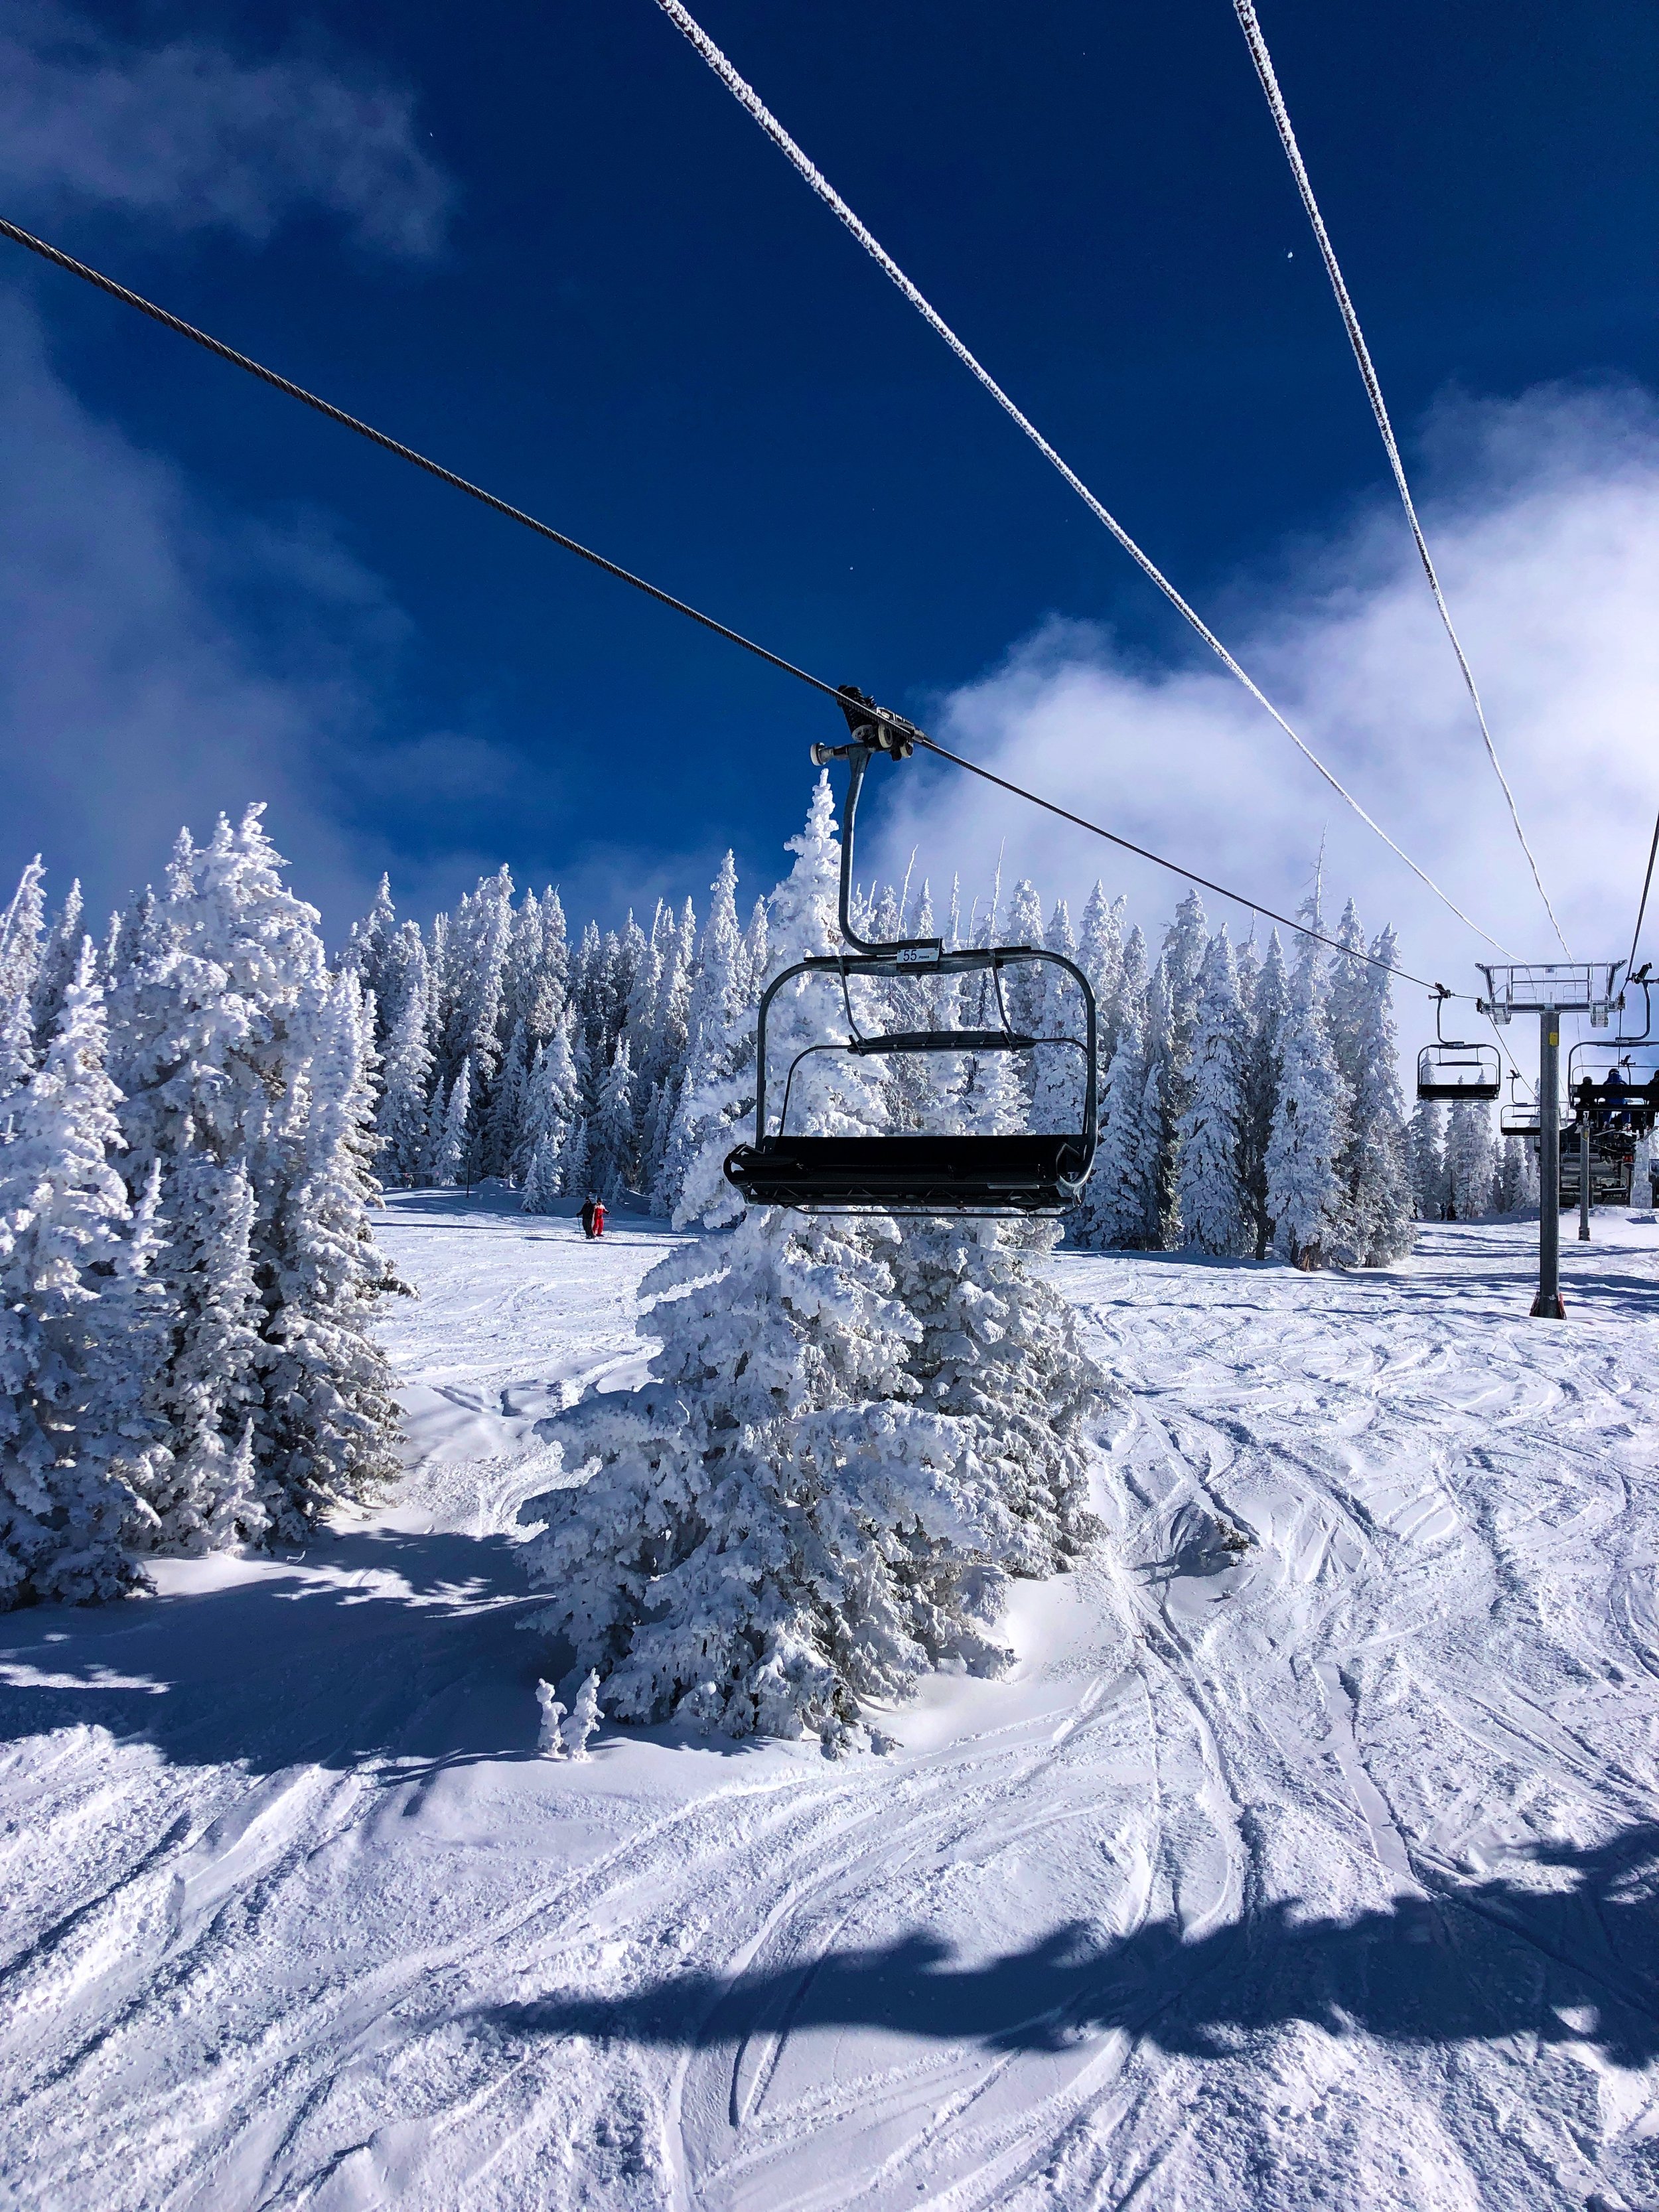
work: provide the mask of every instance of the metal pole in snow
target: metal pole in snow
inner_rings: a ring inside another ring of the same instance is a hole
[[[1539,1291],[1530,1310],[1534,1317],[1565,1318],[1565,1310],[1559,1290],[1559,1224],[1560,1143],[1559,1091],[1559,1012],[1552,1006],[1540,1009],[1540,1077],[1539,1080],[1540,1197]]]
[[[1588,1113],[1581,1107],[1579,1115],[1579,1174],[1580,1179],[1578,1237],[1580,1241],[1590,1241],[1590,1131]]]

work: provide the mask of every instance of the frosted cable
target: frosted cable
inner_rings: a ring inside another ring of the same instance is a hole
[[[1339,796],[1464,925],[1490,945],[1506,950],[1470,918],[1382,827],[1296,732],[1195,611],[1023,412],[914,284],[678,0],[658,0],[658,4],[821,199],[827,204],[893,283],[1044,456],[1121,547]]]
[[[1415,507],[1373,362],[1312,189],[1252,0],[1234,0],[1235,9],[1317,244],[1382,441],[1424,571],[1471,699],[1490,762],[1501,787],[1515,830],[1540,898],[1564,952],[1571,957],[1522,824],[1516,799],[1499,759],[1468,659],[1456,632]]]

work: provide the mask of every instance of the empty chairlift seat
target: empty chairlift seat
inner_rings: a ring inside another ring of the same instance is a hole
[[[1496,1046],[1447,1042],[1425,1045],[1419,1054],[1416,1091],[1419,1099],[1454,1103],[1496,1101],[1501,1094],[1501,1063]]]
[[[823,1212],[880,1212],[927,1215],[1054,1213],[1079,1198],[1092,1164],[1097,1137],[1097,1010],[1084,971],[1065,956],[1035,946],[952,947],[934,938],[874,945],[858,935],[849,915],[857,802],[866,769],[878,751],[906,758],[918,733],[848,687],[842,691],[851,743],[812,749],[817,763],[844,757],[852,770],[845,808],[839,922],[848,951],[799,961],[769,983],[757,1011],[755,1140],[734,1148],[725,1162],[725,1175],[748,1202]],[[1039,1053],[1046,1048],[1073,1051],[1081,1058],[1076,1127],[1060,1133],[895,1131],[827,1135],[790,1132],[791,1093],[801,1063],[815,1054],[955,1055]],[[854,977],[913,986],[919,978],[975,978],[995,1027],[866,1031],[855,1018],[848,983]],[[847,1035],[811,1043],[795,1054],[784,1084],[775,1131],[768,1122],[769,1014],[779,991],[803,978],[817,978],[838,988]],[[1026,1035],[1010,1023],[1003,988],[1005,973],[1034,964],[1062,970],[1075,988],[1083,1018],[1081,1036]]]

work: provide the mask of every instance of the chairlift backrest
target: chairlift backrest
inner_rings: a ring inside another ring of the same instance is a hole
[[[852,687],[842,687],[851,741],[844,746],[813,746],[814,763],[845,757],[850,768],[842,841],[839,924],[849,951],[799,961],[771,981],[757,1012],[755,1137],[727,1156],[725,1175],[750,1203],[786,1205],[812,1212],[955,1214],[1052,1213],[1076,1200],[1089,1173],[1097,1144],[1097,1018],[1094,995],[1083,969],[1065,956],[1035,946],[951,947],[937,938],[874,944],[858,934],[850,915],[856,810],[865,774],[878,750],[902,760],[913,749],[911,726],[884,714]],[[1046,1046],[1078,1051],[1085,1061],[1080,1127],[1058,1134],[872,1133],[832,1137],[791,1133],[787,1124],[794,1076],[802,1061],[816,1053],[843,1052],[857,1057],[896,1054],[1030,1053]],[[999,1028],[863,1031],[854,1014],[848,979],[913,980],[919,975],[989,976]],[[848,1033],[845,1039],[814,1043],[797,1054],[785,1079],[776,1131],[769,1127],[768,1018],[777,993],[803,975],[838,982]],[[1015,1029],[1008,1018],[1001,986],[1006,970],[1035,963],[1061,969],[1077,985],[1084,1012],[1084,1036],[1038,1036]]]

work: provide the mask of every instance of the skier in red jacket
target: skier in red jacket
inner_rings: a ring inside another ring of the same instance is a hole
[[[593,1208],[592,1235],[594,1239],[602,1238],[605,1231],[605,1209],[602,1200],[597,1200]]]

